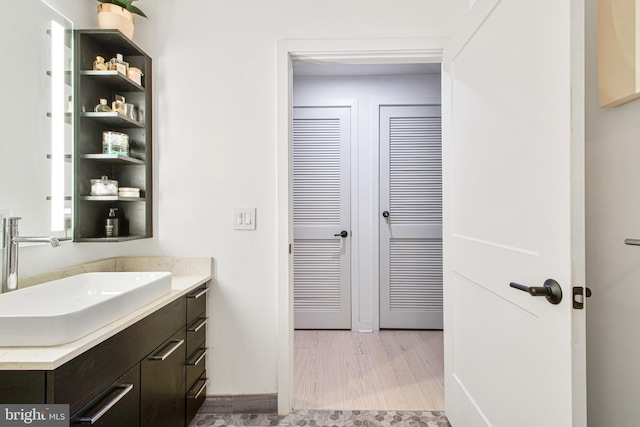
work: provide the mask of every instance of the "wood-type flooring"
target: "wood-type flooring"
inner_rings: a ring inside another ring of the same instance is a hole
[[[442,411],[444,406],[443,331],[403,330],[384,330],[373,333],[363,333],[347,331],[295,330],[294,352],[294,409]]]

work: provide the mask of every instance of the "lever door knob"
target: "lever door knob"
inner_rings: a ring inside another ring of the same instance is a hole
[[[510,283],[510,287],[526,292],[527,292],[532,296],[544,296],[552,304],[559,304],[562,300],[562,291],[560,286],[557,281],[551,279],[547,279],[544,283],[542,287],[530,287],[513,282]]]
[[[336,234],[334,234],[334,236],[339,237],[346,238],[348,236],[348,232],[346,230],[342,230],[340,233]]]
[[[388,218],[390,215],[389,211],[385,211],[387,210],[383,211],[382,215],[384,218]]]

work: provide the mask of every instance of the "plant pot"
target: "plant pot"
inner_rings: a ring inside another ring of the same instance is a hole
[[[98,5],[98,26],[102,29],[119,29],[127,38],[132,39],[133,38],[134,28],[134,17],[132,13],[122,7],[108,3],[102,3]]]

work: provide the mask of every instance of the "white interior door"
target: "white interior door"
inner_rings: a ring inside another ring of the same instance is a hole
[[[380,327],[404,329],[442,329],[443,324],[442,281],[442,186],[441,145],[441,106],[380,106],[380,113],[380,231]]]
[[[584,185],[583,94],[580,3],[567,0],[477,0],[456,36],[445,49],[443,80],[444,266],[445,309],[445,369],[446,413],[454,427],[493,426],[497,427],[586,426],[584,367],[584,311],[572,309],[572,286],[584,286]],[[562,288],[563,299],[558,305],[509,286],[511,282],[540,287],[548,279],[555,279]]]
[[[293,113],[293,185],[294,225],[294,328],[299,329],[351,329],[350,222],[350,107],[295,107]]]

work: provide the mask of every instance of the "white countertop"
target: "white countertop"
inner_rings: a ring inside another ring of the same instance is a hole
[[[63,345],[44,347],[0,347],[0,370],[53,370],[100,343],[175,300],[183,296],[190,291],[211,279],[212,275],[201,274],[197,275],[173,275],[171,292],[161,297],[133,312],[116,320],[80,339]]]

